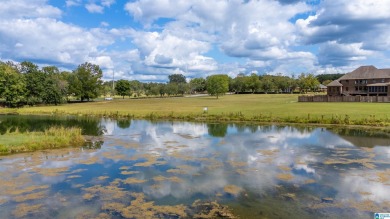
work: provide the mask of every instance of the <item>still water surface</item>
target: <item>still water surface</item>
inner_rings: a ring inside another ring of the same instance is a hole
[[[140,120],[128,120],[90,119],[67,117],[46,117],[2,116],[0,120],[0,134],[12,127],[17,127],[21,130],[40,130],[52,125],[79,126],[83,128],[84,134],[97,136],[86,147],[37,152],[0,157],[0,218],[204,218],[233,217],[242,218],[373,218],[373,212],[390,212],[390,139],[387,134],[369,133],[361,130],[333,129],[311,127],[269,126],[233,124],[212,124],[181,122],[152,122]]]

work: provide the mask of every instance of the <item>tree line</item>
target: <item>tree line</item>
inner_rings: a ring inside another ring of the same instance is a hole
[[[17,107],[25,105],[48,104],[60,104],[68,101],[72,97],[81,101],[88,101],[98,97],[100,95],[103,82],[101,79],[103,74],[99,66],[87,62],[78,66],[73,72],[65,71],[60,71],[56,66],[50,66],[39,68],[35,63],[25,61],[18,64],[11,62],[0,62],[0,98],[4,98],[6,106],[13,107]]]
[[[297,78],[279,75],[262,75],[252,74],[248,76],[241,74],[234,78],[229,77],[228,75],[222,74],[211,75],[206,78],[194,78],[187,82],[186,77],[181,74],[173,74],[168,76],[169,80],[168,83],[142,83],[136,80],[130,81],[124,79],[116,81],[114,86],[117,94],[123,97],[127,96],[131,97],[134,96],[138,97],[142,94],[148,96],[170,96],[201,93],[207,93],[210,95],[218,97],[228,92],[241,93],[291,93],[296,92],[305,93],[311,91],[319,91],[319,87],[320,83],[317,78],[312,74],[306,74],[302,73]],[[112,82],[106,82],[107,91],[112,87]]]
[[[241,93],[284,93],[317,91],[319,88],[319,78],[311,74],[300,74],[297,78],[285,76],[281,74],[273,75],[262,75],[252,74],[248,76],[239,73],[234,79],[225,74],[218,74],[209,76],[205,78],[200,77],[189,80],[182,74],[176,74],[168,75],[168,83],[159,83],[153,82],[145,83],[135,80],[125,80],[109,81],[103,82],[102,78],[103,74],[99,66],[87,62],[80,65],[72,71],[61,71],[55,66],[48,66],[40,68],[34,63],[26,61],[17,64],[12,62],[0,62],[0,98],[4,100],[6,105],[10,107],[19,107],[25,105],[48,104],[60,104],[71,101],[89,101],[101,96],[112,96],[119,95],[125,97],[157,96],[161,97],[168,96],[181,96],[185,94],[207,93],[210,95],[218,97],[228,92]]]

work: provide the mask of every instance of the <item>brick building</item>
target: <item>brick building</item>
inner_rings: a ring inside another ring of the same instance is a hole
[[[361,66],[355,70],[328,84],[327,87],[327,96],[355,96],[359,95],[364,96],[390,96],[390,69],[378,69],[373,66]]]

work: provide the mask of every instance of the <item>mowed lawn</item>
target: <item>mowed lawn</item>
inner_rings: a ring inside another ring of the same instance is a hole
[[[209,96],[199,97],[156,98],[142,99],[117,99],[109,101],[68,104],[57,106],[50,106],[28,107],[17,109],[16,112],[23,114],[43,114],[56,112],[66,114],[100,114],[109,113],[130,114],[136,117],[144,117],[152,113],[159,115],[167,115],[171,114],[178,115],[201,114],[204,107],[208,107],[208,114],[217,115],[221,114],[240,113],[246,117],[261,116],[270,116],[278,118],[297,117],[323,117],[327,118],[335,116],[340,116],[345,117],[347,114],[351,120],[360,119],[381,119],[386,120],[390,119],[390,103],[297,103],[298,95],[292,94],[248,94],[246,95],[227,95],[223,96],[218,99]],[[0,109],[4,113],[10,110],[7,109]]]

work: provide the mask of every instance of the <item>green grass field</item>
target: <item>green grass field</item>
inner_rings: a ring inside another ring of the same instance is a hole
[[[17,109],[0,109],[0,113],[41,114],[64,114],[87,115],[118,117],[169,119],[234,121],[284,122],[282,123],[314,123],[355,125],[390,126],[390,103],[297,103],[298,95],[286,94],[275,94],[263,95],[249,94],[247,95],[229,95],[223,96],[218,99],[209,96],[199,97],[162,98],[140,99],[116,99],[112,101],[106,101],[85,103],[69,104],[58,106],[50,106],[28,107]],[[208,106],[208,114],[203,114],[203,108]]]

